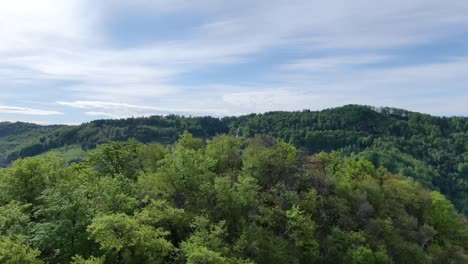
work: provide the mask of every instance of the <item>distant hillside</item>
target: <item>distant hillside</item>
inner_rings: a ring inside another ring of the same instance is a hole
[[[0,165],[4,166],[10,163],[12,157],[25,157],[29,155],[20,156],[20,153],[23,153],[25,149],[31,148],[31,146],[42,143],[46,136],[58,129],[64,126],[42,126],[34,124],[19,122],[11,123],[13,122],[0,122]]]
[[[238,128],[242,137],[251,137],[257,134],[268,134],[282,139],[307,153],[317,153],[323,151],[338,151],[346,155],[356,157],[364,157],[370,160],[377,166],[384,166],[392,172],[411,177],[432,189],[439,190],[450,198],[463,213],[468,214],[468,117],[438,117],[392,108],[377,108],[368,106],[348,105],[321,111],[275,112],[223,118],[203,117],[158,116],[115,120],[99,120],[77,126],[64,126],[44,127],[21,123],[0,125],[0,131],[6,131],[0,134],[0,153],[4,163],[23,157],[32,156],[57,148],[72,145],[79,145],[84,150],[94,149],[97,145],[111,141],[122,141],[133,138],[145,143],[150,142],[157,142],[165,144],[174,143],[183,131],[188,131],[197,137],[206,138],[225,133],[235,135]]]

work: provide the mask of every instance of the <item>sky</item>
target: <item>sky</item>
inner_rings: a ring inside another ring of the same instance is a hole
[[[76,124],[96,119],[101,119],[173,114],[199,116],[203,115],[226,116],[281,110],[291,111],[308,109],[316,110],[350,104],[396,107],[441,116],[468,115],[468,1],[464,0],[353,0],[286,0],[238,0],[234,1],[202,0],[0,0],[0,121],[21,121],[42,124]]]

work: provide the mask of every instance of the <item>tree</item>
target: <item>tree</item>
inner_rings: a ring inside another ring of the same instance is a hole
[[[90,192],[81,185],[78,179],[79,175],[74,175],[78,178],[70,179],[63,179],[56,185],[50,188],[46,189],[38,199],[40,203],[35,209],[34,216],[35,222],[32,226],[32,241],[34,245],[41,249],[43,255],[47,256],[48,262],[54,263],[59,262],[69,262],[72,257],[77,254],[87,254],[93,251],[96,245],[87,240],[86,229],[94,215],[96,211],[93,201],[89,199]],[[56,256],[56,252],[60,252],[60,256]]]
[[[454,239],[460,227],[458,220],[458,216],[453,206],[443,195],[438,192],[432,192],[432,201],[431,214],[432,224],[437,232],[437,236],[442,239],[447,240]]]
[[[295,166],[297,155],[296,149],[292,146],[282,141],[277,141],[271,137],[263,136],[258,136],[252,139],[242,156],[243,164],[242,170],[247,174],[254,176],[262,186],[267,187],[274,186],[278,181],[286,179],[288,177],[292,176],[294,166]]]
[[[178,140],[178,145],[183,147],[187,149],[195,150],[200,150],[203,146],[203,140],[198,138],[194,138],[188,131],[185,131],[180,137],[179,142]]]
[[[318,261],[319,255],[319,244],[315,238],[315,224],[304,212],[300,210],[298,206],[293,206],[291,210],[286,211],[287,223],[287,233],[290,239],[293,243],[296,249],[291,257],[295,257],[299,259],[299,263],[313,263]]]
[[[193,217],[183,209],[173,207],[169,202],[162,200],[151,200],[149,205],[144,208],[139,212],[135,214],[135,217],[139,223],[151,226],[158,229],[163,229],[171,233],[167,236],[174,245],[179,245],[184,239],[188,237],[190,230],[190,224]]]
[[[136,183],[133,180],[129,179],[122,175],[118,175],[117,177],[112,178],[108,176],[94,179],[87,185],[87,190],[90,192],[89,197],[92,201],[97,212],[104,214],[121,213],[125,213],[130,214],[134,212],[138,204],[137,189]]]
[[[31,204],[23,204],[19,202],[13,201],[10,203],[0,207],[0,236],[17,235],[28,235],[30,231],[29,228],[31,224]]]
[[[5,169],[1,171],[2,177],[2,183],[0,186],[4,202],[8,202],[14,200],[35,205],[37,203],[36,199],[40,196],[41,192],[55,183],[58,179],[62,177],[66,166],[63,161],[51,158],[46,158],[37,157],[33,158],[28,158],[15,161],[10,168]]]
[[[354,264],[372,264],[376,263],[376,260],[372,251],[372,250],[366,247],[362,246],[358,246],[358,247],[350,249],[348,251],[345,257],[345,263]]]
[[[154,173],[159,169],[158,162],[161,160],[169,153],[162,145],[158,144],[147,144],[145,145],[139,145],[137,152],[137,158],[139,161],[141,169],[145,173]]]
[[[229,256],[230,250],[229,245],[226,241],[227,232],[224,221],[216,224],[210,224],[209,220],[203,217],[197,217],[192,224],[194,231],[192,235],[187,240],[182,243],[180,248],[184,255],[187,263],[194,264],[198,264],[207,263],[211,264],[224,263],[240,263],[251,264],[253,263],[247,260],[238,259]]]
[[[85,259],[80,256],[74,256],[71,263],[74,264],[104,264],[105,262],[105,261],[104,257],[96,258],[98,257],[90,257],[89,259]]]
[[[91,154],[89,160],[90,164],[95,167],[97,171],[104,175],[110,175],[114,177],[120,174],[130,179],[136,179],[138,171],[141,167],[138,158],[138,151],[140,144],[135,140],[131,140],[126,142],[113,142],[106,144],[100,146],[97,151]]]
[[[325,253],[322,257],[325,262],[332,263],[342,263],[346,261],[352,262],[353,254],[355,254],[358,261],[361,249],[355,253],[352,253],[358,248],[361,247],[366,247],[366,238],[362,232],[346,231],[341,230],[340,228],[334,227],[331,232],[325,240],[322,246],[326,247],[327,250],[321,251]]]
[[[87,228],[91,238],[100,245],[100,249],[107,253],[114,263],[164,263],[165,259],[169,256],[174,249],[173,245],[164,238],[170,234],[166,231],[164,231],[139,223],[137,219],[124,214],[112,214],[98,217],[94,219],[92,224]]]
[[[216,161],[216,173],[220,173],[225,172],[231,170],[235,170],[239,169],[240,163],[240,140],[226,135],[222,135],[215,137],[207,142],[206,155]]]
[[[175,146],[172,152],[159,162],[161,167],[156,173],[147,175],[141,175],[138,181],[143,194],[153,199],[168,199],[175,204],[178,208],[184,207],[188,208],[196,206],[200,203],[204,203],[205,194],[210,188],[215,176],[214,169],[216,161],[204,154],[202,149],[196,149],[184,147],[185,143],[178,142]],[[191,137],[189,134],[184,134],[184,141]]]
[[[44,263],[39,259],[40,252],[37,250],[32,248],[26,244],[24,239],[20,237],[15,238],[8,236],[0,237],[0,262],[7,264],[40,264]]]

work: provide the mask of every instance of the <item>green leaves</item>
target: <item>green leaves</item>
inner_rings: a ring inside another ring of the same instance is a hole
[[[187,213],[184,209],[174,208],[169,202],[162,200],[151,200],[149,205],[144,208],[139,212],[135,216],[139,223],[151,226],[157,228],[162,228],[170,233],[167,238],[171,240],[174,245],[177,245],[186,238],[188,237],[190,229],[190,224],[192,220],[193,216]]]
[[[446,243],[450,243],[447,241],[454,241],[458,242],[457,244],[466,246],[466,243],[468,243],[468,227],[466,224],[466,217],[465,219],[457,213],[454,207],[443,195],[438,192],[432,192],[432,202],[430,214],[431,214],[431,223],[434,227],[437,232],[437,237],[441,239]]]
[[[319,243],[315,239],[315,223],[297,206],[292,206],[294,207],[286,212],[287,221],[287,225],[286,230],[290,240],[292,241],[296,248],[295,253],[296,257],[298,257],[300,263],[314,263],[318,262],[319,256]]]
[[[27,203],[36,204],[36,200],[40,195],[43,190],[52,185],[60,178],[64,176],[64,170],[66,166],[64,162],[60,160],[48,158],[27,158],[25,159],[15,161],[10,168],[5,169],[0,171],[2,183],[0,185],[2,195],[0,197],[3,198],[3,202],[8,202],[12,200],[15,200]]]
[[[65,262],[69,262],[72,256],[76,254],[83,254],[91,251],[95,244],[91,243],[87,240],[86,229],[97,210],[89,198],[90,192],[85,187],[81,185],[79,179],[74,179],[63,179],[56,185],[45,190],[39,198],[40,204],[35,207],[34,214],[35,222],[31,228],[32,234],[31,239],[32,243],[40,249],[43,253],[51,258]],[[60,252],[60,256],[56,256],[56,252]]]
[[[76,264],[131,263],[260,263],[372,263],[379,264],[402,263],[464,263],[468,234],[466,218],[457,213],[453,205],[439,192],[429,192],[418,182],[399,175],[393,175],[383,167],[377,168],[365,158],[346,157],[337,152],[308,156],[283,141],[267,136],[258,136],[252,139],[238,139],[227,136],[219,136],[207,142],[185,133],[175,145],[165,148],[159,145],[144,145],[135,141],[111,143],[101,146],[92,156],[90,161],[68,165],[57,159],[32,158],[18,161],[10,168],[0,170],[0,263],[72,263]],[[462,164],[459,173],[465,172]]]
[[[88,228],[89,236],[98,243],[103,251],[107,252],[116,263],[132,263],[136,260],[153,263],[163,263],[164,259],[169,256],[174,249],[173,245],[164,238],[170,233],[144,224],[139,223],[137,219],[124,214],[116,214],[97,217]]]
[[[74,256],[73,259],[72,264],[104,264],[105,262],[105,261],[104,257],[96,258],[97,257],[92,257],[88,259],[84,259],[83,257],[79,256]]]
[[[363,246],[360,246],[350,250],[349,249],[347,254],[345,257],[345,262],[351,264],[375,264],[376,260],[373,253],[371,249],[368,248]]]
[[[215,137],[207,142],[206,155],[216,161],[216,173],[221,173],[228,172],[234,170],[238,170],[240,166],[240,140],[226,135],[221,135]]]
[[[185,131],[180,137],[178,142],[177,143],[178,146],[188,149],[195,150],[200,150],[203,146],[203,140],[198,138],[194,138],[189,132]]]
[[[23,238],[19,237],[12,237],[0,237],[0,263],[9,264],[41,264],[44,262],[39,259],[40,251],[33,249],[27,244]]]
[[[142,169],[138,159],[138,151],[139,143],[135,140],[131,140],[127,142],[113,142],[103,145],[95,152],[91,154],[89,160],[92,166],[94,166],[96,170],[105,175],[110,175],[114,177],[120,174],[135,180],[139,169]]]
[[[242,156],[243,166],[242,170],[247,174],[251,175],[257,179],[262,186],[267,187],[274,186],[279,180],[284,180],[292,175],[296,161],[297,154],[296,150],[293,146],[266,136],[258,136],[252,139]]]
[[[26,235],[30,232],[29,228],[31,223],[31,214],[30,216],[31,204],[23,204],[13,201],[8,204],[0,207],[0,236],[17,235]]]
[[[246,260],[238,259],[234,257],[230,256],[232,251],[229,246],[226,240],[228,236],[224,221],[216,224],[210,224],[209,220],[203,217],[196,217],[191,227],[194,229],[193,234],[185,241],[181,245],[181,250],[185,257],[187,263],[196,264],[209,263],[211,264],[224,263],[228,264],[233,263],[243,263],[247,264],[252,262]]]
[[[155,174],[142,175],[139,179],[139,184],[144,195],[154,199],[158,199],[163,198],[168,199],[175,203],[176,207],[186,207],[195,206],[199,203],[203,203],[203,188],[212,183],[215,177],[214,169],[216,164],[215,160],[205,155],[202,149],[197,150],[190,148],[186,148],[182,143],[178,143],[170,154],[166,155],[159,163],[160,168]]]

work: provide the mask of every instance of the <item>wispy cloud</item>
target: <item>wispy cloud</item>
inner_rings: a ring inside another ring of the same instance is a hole
[[[166,113],[202,115],[207,114],[222,115],[275,110],[297,110],[332,106],[355,102],[414,107],[422,111],[432,111],[430,97],[438,96],[445,91],[446,97],[466,95],[468,62],[465,57],[459,58],[436,48],[427,57],[424,52],[409,59],[401,51],[405,49],[417,49],[419,45],[440,45],[450,39],[467,39],[468,1],[452,1],[448,3],[434,0],[388,1],[357,0],[352,2],[333,0],[324,2],[300,0],[282,1],[248,0],[232,1],[198,0],[190,1],[168,0],[120,0],[112,1],[68,0],[18,0],[2,2],[0,12],[0,90],[19,90],[32,92],[9,96],[3,104],[10,105],[37,90],[44,91],[43,101],[49,103],[57,101],[60,112],[76,111],[73,116],[85,115],[84,119],[103,117],[111,118]],[[118,41],[129,37],[120,28],[112,28],[112,21],[130,17],[128,27],[148,39],[136,44],[120,45]],[[439,113],[463,114],[462,103],[457,107],[447,107]],[[141,18],[145,16],[162,20],[153,23]],[[187,18],[195,22],[185,24],[181,21]],[[164,27],[157,24],[164,20]],[[179,32],[178,24],[184,24]]]
[[[283,69],[294,71],[300,70],[307,71],[314,71],[327,70],[336,68],[340,68],[352,66],[366,65],[380,63],[388,60],[388,56],[373,56],[366,55],[362,56],[346,56],[330,57],[320,58],[302,59],[291,62],[287,64],[283,65]]]
[[[60,115],[64,114],[62,112],[45,110],[27,108],[11,106],[1,106],[0,104],[0,113],[5,114],[29,115],[45,116],[52,115]]]
[[[223,100],[233,111],[245,113],[285,110],[299,110],[308,109],[312,106],[316,107],[319,102],[324,99],[321,96],[312,94],[305,94],[302,92],[294,91],[294,89],[280,88],[274,89],[259,89],[243,92],[228,93],[223,96]]]
[[[179,107],[173,108],[142,105],[135,105],[123,103],[119,103],[96,101],[80,101],[62,102],[58,101],[57,104],[74,108],[85,109],[94,111],[86,111],[85,113],[90,116],[97,116],[115,118],[135,117],[140,116],[163,115],[175,114],[182,115],[193,115],[197,116],[212,115],[226,115],[229,113],[223,109],[201,108],[185,108]]]

